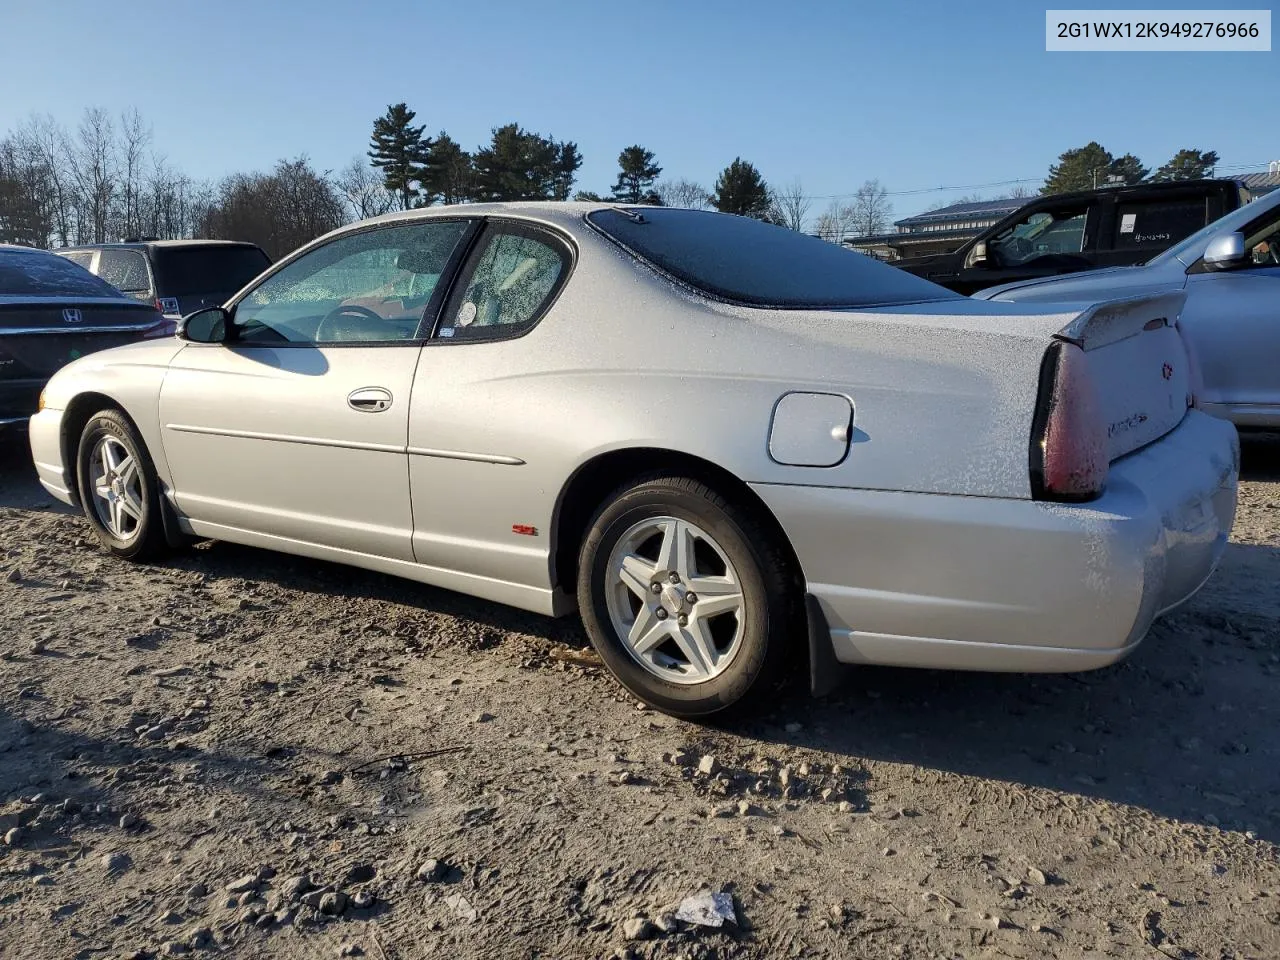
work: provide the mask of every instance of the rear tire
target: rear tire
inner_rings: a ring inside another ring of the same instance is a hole
[[[782,679],[795,599],[784,555],[771,531],[748,511],[737,506],[700,481],[682,476],[652,475],[614,493],[593,518],[579,555],[578,602],[590,641],[617,680],[637,698],[669,714],[687,718],[707,717],[737,705],[746,707]]]
[[[159,555],[165,547],[158,477],[145,445],[126,416],[120,410],[104,409],[90,418],[83,429],[77,451],[77,477],[83,509],[98,540],[115,556],[131,560],[145,560]]]

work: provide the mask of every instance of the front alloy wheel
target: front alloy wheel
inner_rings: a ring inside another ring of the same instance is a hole
[[[130,420],[120,410],[104,409],[87,420],[80,439],[76,463],[78,487],[84,511],[99,541],[114,555],[129,559],[144,559],[159,553],[164,545],[163,521],[160,514],[159,481],[144,443]]]
[[[137,460],[118,438],[105,434],[96,441],[90,454],[92,485],[90,499],[99,521],[114,538],[124,543],[131,542],[139,533],[144,511],[141,479]]]

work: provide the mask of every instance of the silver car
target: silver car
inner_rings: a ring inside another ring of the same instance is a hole
[[[807,657],[813,685],[825,687],[846,663],[988,670],[1069,671],[1105,666],[1131,652],[1157,615],[1189,597],[1214,570],[1233,522],[1238,456],[1234,429],[1194,408],[1187,352],[1176,326],[1182,293],[1135,298],[1077,310],[981,303],[815,238],[749,219],[692,210],[583,204],[462,205],[401,213],[340,229],[286,258],[222,306],[187,316],[176,339],[98,353],[67,366],[51,380],[29,433],[40,480],[56,498],[82,507],[99,540],[116,556],[139,559],[196,538],[215,538],[353,564],[555,616],[580,612],[592,643],[616,678],[640,699],[674,714],[699,717],[766,694],[794,660]]]
[[[1012,302],[1085,302],[1181,290],[1187,297],[1180,321],[1203,379],[1200,400],[1204,410],[1234,422],[1239,428],[1280,428],[1280,304],[1280,195],[1280,190],[1229,213],[1143,265],[1097,270],[1068,276],[1001,285],[974,294],[976,298]],[[1140,224],[1119,222],[1115,229],[1139,230]]]

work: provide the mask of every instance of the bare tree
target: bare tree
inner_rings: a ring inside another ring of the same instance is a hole
[[[52,216],[45,168],[26,142],[14,135],[0,141],[0,243],[12,243],[37,247],[48,247],[52,232]]]
[[[803,232],[808,212],[811,206],[811,202],[804,192],[801,182],[797,177],[790,185],[773,190],[773,220],[798,232]]]
[[[259,244],[274,260],[347,221],[344,199],[326,174],[315,171],[304,157],[290,161],[280,160],[271,173],[239,174],[229,177],[222,182],[200,222],[200,234],[213,238],[246,240]]]
[[[52,220],[54,237],[61,246],[71,242],[76,215],[76,192],[75,183],[69,172],[71,148],[65,132],[49,115],[34,115],[18,129],[15,136],[23,148],[43,172],[48,205]]]
[[[869,236],[881,233],[888,228],[892,207],[886,190],[878,180],[868,180],[862,185],[855,195],[852,207],[852,229],[856,236]]]
[[[396,208],[398,200],[395,195],[386,190],[383,177],[361,157],[357,156],[334,178],[334,184],[342,194],[355,219],[360,220],[386,213]]]
[[[1031,189],[1024,184],[1018,184],[1009,192],[1008,197],[1015,199],[1023,199],[1032,197],[1035,193]]]
[[[152,132],[135,108],[121,115],[119,154],[119,168],[121,196],[124,205],[121,214],[121,232],[125,237],[143,234],[144,152],[152,137]]]
[[[112,203],[118,187],[114,148],[114,132],[110,118],[102,108],[87,108],[77,131],[76,140],[70,154],[71,168],[78,195],[79,241],[100,243],[107,241],[107,226]]]
[[[656,184],[654,189],[664,206],[697,209],[708,209],[711,204],[711,194],[706,188],[695,182],[683,178],[678,180],[664,180]]]
[[[830,242],[839,243],[852,232],[854,216],[853,206],[843,205],[833,198],[828,205],[825,211],[816,218],[814,226],[814,231],[817,236]]]

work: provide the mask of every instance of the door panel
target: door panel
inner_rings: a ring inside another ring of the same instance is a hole
[[[414,384],[409,437],[409,472],[414,505],[414,554],[419,563],[541,591],[551,605],[548,522],[557,489],[541,483],[523,458],[529,455],[520,412],[528,394],[519,374],[530,372],[533,356],[548,356],[535,327],[556,296],[573,266],[571,250],[556,234],[517,223],[499,221],[487,228],[442,312],[437,341],[423,348]]]
[[[161,392],[160,413],[165,449],[180,510],[194,519],[396,559],[411,560],[411,516],[405,448],[412,377],[420,349],[417,344],[371,347],[345,346],[244,347],[192,344],[183,349],[172,362]],[[378,387],[391,396],[391,403],[379,409],[353,409],[349,395]]]
[[[1205,403],[1226,407],[1221,412],[1245,426],[1256,416],[1267,417],[1270,425],[1280,424],[1280,377],[1277,373],[1276,357],[1280,357],[1280,265],[1227,272],[1196,273],[1188,277],[1188,298],[1182,321],[1198,357],[1203,377]],[[1247,410],[1260,406],[1268,409]]]

